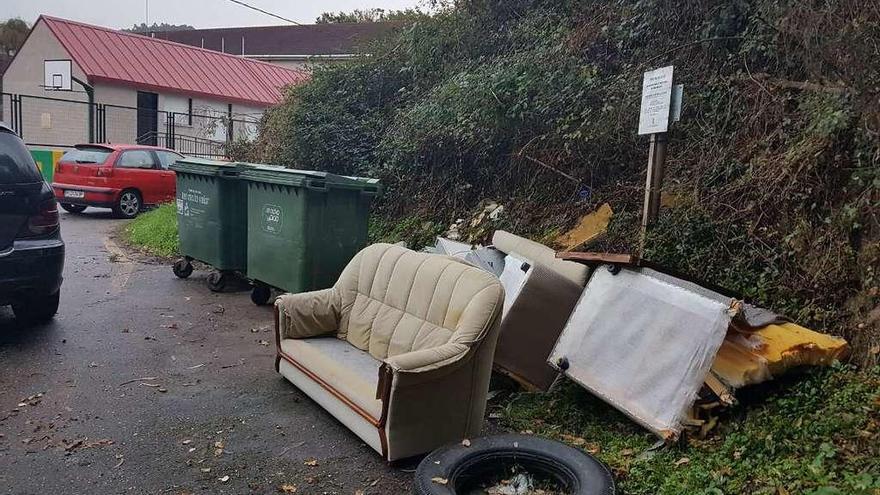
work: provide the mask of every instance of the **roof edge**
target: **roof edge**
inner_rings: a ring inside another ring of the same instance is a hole
[[[254,100],[230,97],[202,91],[194,90],[188,90],[152,84],[147,84],[121,79],[103,76],[92,76],[93,81],[101,83],[111,83],[117,85],[166,93],[171,93],[179,95],[200,96],[214,101],[226,103],[235,103],[262,107],[267,108],[279,104],[282,100],[275,101],[259,100]]]
[[[247,60],[251,63],[263,64],[273,69],[278,69],[307,76],[305,71],[283,67],[258,60],[247,59],[237,55],[206,49],[199,47],[148,36],[86,23],[43,14],[40,15],[34,24],[34,28],[40,20],[72,24],[125,36],[141,39],[145,38],[155,42],[171,45],[176,47],[190,49],[239,60]],[[45,22],[57,39],[58,35],[52,27],[52,22]],[[64,46],[64,44],[59,38],[59,42]],[[67,47],[64,47],[68,52]]]

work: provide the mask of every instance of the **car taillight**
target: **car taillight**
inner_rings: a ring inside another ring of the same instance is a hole
[[[56,201],[53,199],[42,202],[37,212],[29,217],[21,237],[31,237],[47,235],[55,231],[59,226],[59,215]]]
[[[108,177],[112,175],[112,167],[97,167],[96,170],[96,176],[103,177]]]

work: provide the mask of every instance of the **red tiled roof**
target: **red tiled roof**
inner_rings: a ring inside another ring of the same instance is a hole
[[[308,77],[305,73],[266,63],[176,43],[43,15],[39,18],[45,23],[91,81],[128,84],[140,88],[201,95],[212,98],[266,106],[274,104],[282,99],[282,87],[300,82]]]

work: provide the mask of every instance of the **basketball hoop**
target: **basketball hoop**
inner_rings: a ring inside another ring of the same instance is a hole
[[[72,91],[72,63],[70,59],[58,59],[54,60],[44,60],[44,83],[43,88],[48,91]]]

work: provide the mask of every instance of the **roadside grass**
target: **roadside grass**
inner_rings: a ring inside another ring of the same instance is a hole
[[[173,203],[165,203],[150,211],[141,214],[124,227],[123,236],[127,242],[154,255],[169,257],[177,254],[179,250],[179,243],[176,208]]]
[[[841,364],[829,369],[813,370],[740,392],[741,403],[720,418],[718,426],[704,439],[690,438],[673,447],[651,450],[657,439],[614,409],[568,381],[550,394],[516,393],[494,409],[505,427],[551,437],[594,453],[613,470],[620,492],[631,495],[729,494],[804,495],[880,495],[880,367],[864,372]]]

